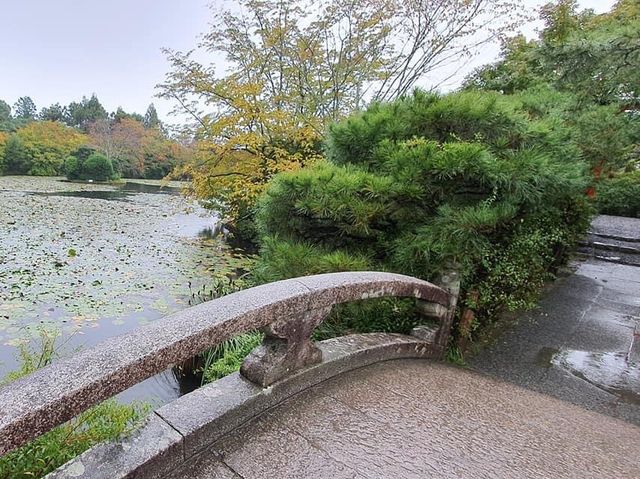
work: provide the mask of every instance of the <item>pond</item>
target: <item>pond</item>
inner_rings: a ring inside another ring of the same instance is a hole
[[[234,270],[236,258],[222,240],[214,238],[216,216],[180,194],[181,184],[133,180],[117,186],[66,182],[60,178],[18,177],[0,177],[0,378],[17,367],[18,345],[37,341],[43,331],[60,332],[61,354],[70,354],[76,349],[92,345],[108,337],[121,334],[191,305],[193,292],[209,286],[213,275]],[[178,385],[169,372],[150,379],[126,395],[125,399],[142,397],[164,402],[179,394]]]

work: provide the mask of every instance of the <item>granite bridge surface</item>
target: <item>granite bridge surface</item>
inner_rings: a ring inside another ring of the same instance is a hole
[[[117,443],[99,445],[47,476],[51,479],[70,478],[388,478],[548,478],[640,478],[639,373],[640,348],[634,341],[640,308],[640,269],[633,266],[640,233],[633,221],[600,219],[624,225],[624,234],[598,234],[586,245],[588,258],[547,292],[536,314],[514,328],[498,344],[470,361],[474,370],[440,362],[448,340],[459,286],[455,272],[446,273],[436,285],[408,277],[385,273],[346,273],[300,278],[240,292],[180,313],[131,337],[115,339],[98,348],[81,353],[83,361],[64,361],[16,383],[14,389],[0,389],[0,454],[7,452],[85,409],[176,362],[236,334],[259,327],[266,332],[266,342],[249,356],[241,371],[199,389],[157,409],[134,435]],[[376,333],[348,336],[315,343],[309,340],[312,331],[327,315],[334,304],[383,296],[414,297],[425,322],[410,335]],[[575,349],[621,360],[620,369],[602,373],[568,368],[566,351]],[[543,366],[539,353],[553,349]],[[622,250],[625,261],[615,261]],[[106,371],[99,361],[112,365]]]
[[[172,479],[229,478],[530,478],[640,478],[638,447],[640,443],[640,428],[525,389],[466,370],[445,364],[413,359],[388,361],[349,372],[303,392],[225,437],[167,476]]]

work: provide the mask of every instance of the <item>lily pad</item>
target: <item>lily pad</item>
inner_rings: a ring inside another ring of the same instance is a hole
[[[216,217],[192,201],[179,195],[180,183],[170,184],[174,189],[170,194],[156,182],[144,181],[146,187],[129,187],[121,194],[99,194],[95,192],[119,192],[118,186],[68,183],[59,178],[5,176],[0,178],[0,256],[0,330],[3,334],[0,349],[0,377],[15,367],[16,346],[30,339],[40,325],[55,328],[69,339],[70,348],[85,347],[111,336],[158,319],[188,306],[191,293],[189,285],[210,284],[212,271],[227,270],[234,262],[224,258],[230,252],[223,243],[200,237],[198,232],[215,227]]]

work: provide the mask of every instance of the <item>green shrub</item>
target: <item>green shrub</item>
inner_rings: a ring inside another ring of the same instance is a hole
[[[625,113],[621,113],[618,105],[595,105],[587,108],[579,115],[571,120],[575,130],[576,139],[586,160],[596,167],[604,166],[606,170],[615,170],[623,167],[634,146],[633,142],[639,140],[638,135],[640,131],[640,120]]]
[[[48,158],[47,155],[44,155],[39,157],[32,160],[32,165],[28,172],[28,175],[33,176],[56,176],[59,171],[59,158],[56,162],[53,158]]]
[[[449,263],[460,265],[463,282],[463,305],[467,297],[481,320],[506,307],[529,306],[542,285],[587,227],[590,212],[584,194],[589,182],[588,169],[568,127],[544,111],[551,111],[550,101],[536,107],[540,113],[532,115],[533,101],[491,93],[467,92],[441,96],[419,92],[390,104],[378,104],[330,128],[326,148],[328,160],[299,171],[278,175],[258,203],[257,224],[263,238],[254,277],[260,282],[307,274],[355,269],[370,269],[400,272],[431,280]],[[375,320],[382,308],[363,313],[365,306],[345,308],[338,322],[346,331],[387,328],[388,323]],[[406,329],[412,318],[403,313],[397,316],[398,329]],[[391,310],[403,311],[392,302]]]
[[[71,420],[53,429],[14,451],[0,458],[0,478],[23,479],[42,477],[49,473],[98,443],[115,440],[129,433],[138,426],[149,411],[149,407],[141,403],[122,405],[113,400],[108,400],[93,407]],[[23,345],[20,349],[20,369],[9,374],[0,382],[0,386],[22,378],[51,363],[56,357],[56,333],[41,331],[41,342],[36,351]]]
[[[84,146],[74,152],[71,156],[67,157],[64,163],[63,168],[65,174],[69,180],[111,181],[117,179],[117,175],[114,169],[112,162],[106,157],[96,152],[93,148]]]
[[[76,180],[80,178],[80,163],[77,157],[73,156],[70,156],[65,159],[63,166],[63,171],[66,176],[70,180]]]
[[[116,178],[115,172],[111,160],[101,154],[95,153],[90,156],[87,159],[81,166],[81,179],[89,180],[90,179],[97,181],[109,181]]]
[[[22,140],[16,134],[12,134],[8,139],[5,146],[4,156],[5,166],[4,170],[6,174],[16,174],[21,175],[27,173],[31,167],[31,160],[26,149],[23,144]]]
[[[633,217],[640,218],[640,170],[627,173],[623,173],[611,178],[604,179],[599,183],[597,188],[596,205],[600,213],[614,215]]]
[[[169,175],[174,169],[177,163],[175,159],[171,157],[161,157],[151,154],[145,154],[144,161],[144,168],[143,177],[149,179],[162,179]]]
[[[137,404],[123,405],[117,403],[113,400],[109,400],[92,408],[70,421],[56,428],[24,446],[0,458],[0,478],[23,479],[29,479],[42,477],[49,473],[98,443],[115,440],[129,433],[138,426],[148,410],[147,406]]]
[[[350,254],[345,251],[337,250],[332,251],[327,248],[300,241],[288,241],[275,236],[263,237],[259,260],[252,271],[252,279],[259,283],[265,283],[312,274],[346,271],[357,271],[370,270],[374,263],[364,255]]]
[[[482,143],[488,150],[495,151],[522,146],[528,140],[527,133],[532,126],[528,119],[528,113],[521,108],[521,103],[512,98],[491,92],[466,91],[443,96],[416,91],[413,95],[388,104],[375,104],[367,110],[331,126],[326,144],[327,158],[335,164],[348,163],[371,167],[377,166],[372,162],[374,149],[385,140],[394,143],[419,137],[442,143],[457,141]]]

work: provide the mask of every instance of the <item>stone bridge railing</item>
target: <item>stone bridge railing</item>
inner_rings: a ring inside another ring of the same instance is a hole
[[[359,272],[326,274],[281,281],[238,292],[182,311],[125,335],[113,338],[40,370],[0,389],[0,456],[5,454],[70,419],[94,405],[164,370],[241,333],[261,329],[266,333],[264,344],[256,349],[243,363],[241,374],[259,389],[282,382],[296,373],[322,361],[322,351],[310,338],[313,330],[329,313],[333,305],[379,297],[409,297],[418,299],[418,310],[426,317],[439,321],[436,326],[422,326],[415,329],[421,357],[440,357],[446,348],[458,293],[458,284],[454,273],[442,279],[443,287],[410,277],[391,273]]]

